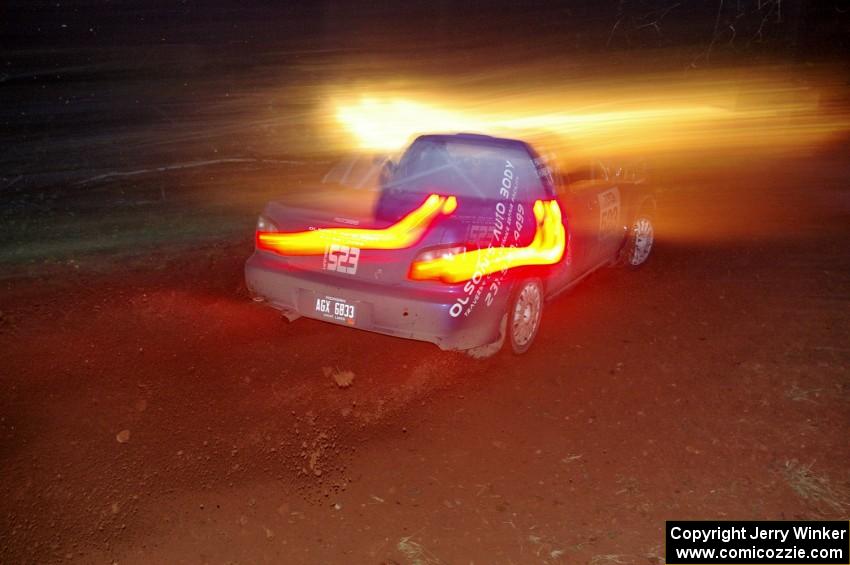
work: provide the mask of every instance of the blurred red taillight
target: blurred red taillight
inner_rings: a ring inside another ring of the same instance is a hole
[[[267,233],[277,233],[279,230],[275,223],[263,216],[259,216],[256,226],[255,233],[255,248],[260,249],[267,249],[268,247],[264,245],[260,235]]]
[[[554,200],[546,201],[537,200],[532,208],[537,225],[533,239],[526,247],[488,247],[468,252],[465,247],[458,251],[440,253],[439,249],[428,257],[423,256],[427,251],[423,252],[412,264],[409,273],[409,278],[416,280],[437,280],[447,283],[457,283],[472,279],[476,276],[483,276],[516,267],[538,265],[549,265],[559,262],[564,255],[566,247],[566,235],[559,204]]]

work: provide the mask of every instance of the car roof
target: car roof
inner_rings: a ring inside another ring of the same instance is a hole
[[[453,134],[427,134],[418,136],[413,143],[420,141],[456,141],[460,140],[467,141],[473,141],[478,143],[507,148],[520,148],[528,150],[530,149],[529,143],[516,139],[496,137],[484,134],[470,133],[455,133]]]

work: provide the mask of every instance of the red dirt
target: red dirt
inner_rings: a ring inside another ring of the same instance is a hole
[[[303,319],[287,324],[272,310],[250,303],[241,282],[241,265],[250,250],[249,241],[149,258],[129,269],[92,275],[82,272],[7,280],[0,299],[0,459],[3,467],[0,562],[17,562],[224,563],[662,563],[665,519],[738,519],[847,518],[850,494],[850,348],[850,264],[847,215],[824,215],[794,226],[789,238],[749,235],[730,242],[661,241],[647,268],[634,272],[604,270],[547,307],[537,343],[523,358],[504,352],[483,362],[411,342]],[[343,389],[333,380],[332,370],[353,370],[354,381]]]

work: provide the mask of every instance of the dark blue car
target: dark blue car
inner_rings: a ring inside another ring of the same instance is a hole
[[[639,174],[592,165],[562,171],[554,167],[552,157],[544,159],[525,141],[467,134],[421,136],[411,144],[397,162],[385,158],[346,161],[326,175],[324,183],[316,189],[269,203],[258,221],[255,252],[246,263],[246,284],[256,299],[283,311],[289,319],[305,316],[384,334],[432,342],[444,349],[463,350],[481,356],[496,352],[507,338],[515,354],[527,351],[537,334],[545,301],[570,287],[596,269],[617,262],[636,268],[647,260],[653,245],[655,204]]]

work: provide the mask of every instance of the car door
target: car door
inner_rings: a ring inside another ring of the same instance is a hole
[[[572,183],[573,189],[584,193],[584,199],[589,202],[585,209],[588,215],[584,220],[586,234],[589,240],[586,244],[586,268],[591,269],[615,256],[623,240],[625,223],[624,219],[622,195],[620,185],[621,177],[617,172],[600,161],[591,163],[589,178]]]
[[[604,178],[604,182],[600,184],[600,190],[597,195],[599,208],[598,261],[607,261],[616,257],[624,241],[629,220],[626,213],[625,201],[634,182],[628,179],[631,175],[623,167],[616,165],[607,166],[599,164],[600,178]]]
[[[552,289],[555,293],[562,288],[567,286],[582,275],[595,264],[598,242],[598,197],[592,179],[586,178],[581,180],[561,177],[556,184],[556,196],[560,205],[568,239],[566,256],[556,267],[552,275]]]

